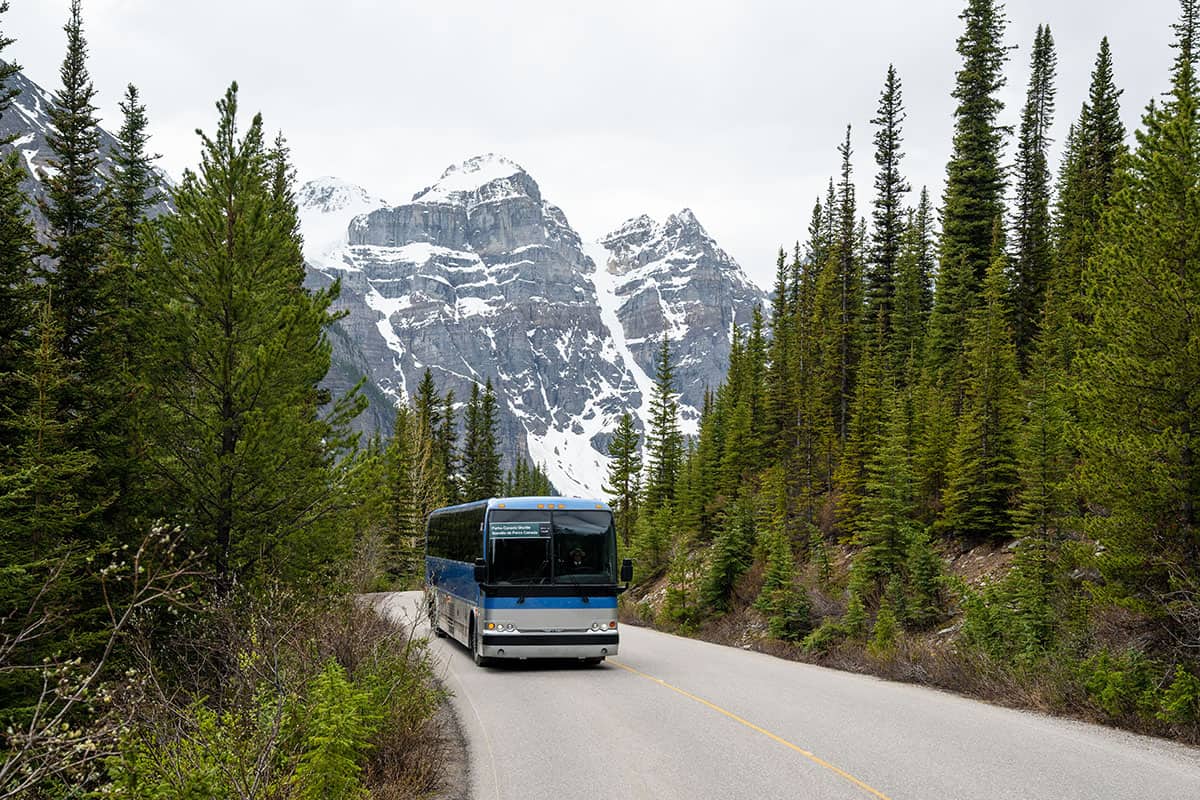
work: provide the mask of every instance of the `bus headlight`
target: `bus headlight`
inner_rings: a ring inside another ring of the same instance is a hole
[[[512,623],[508,623],[505,629],[510,632],[514,631],[515,629],[515,624]]]
[[[593,622],[591,625],[591,629],[592,631],[596,631],[600,629],[600,627],[599,623]]]

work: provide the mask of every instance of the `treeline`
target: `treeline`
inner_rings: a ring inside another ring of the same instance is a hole
[[[502,473],[502,454],[497,432],[498,420],[497,400],[491,380],[487,379],[481,392],[478,382],[472,385],[472,393],[463,413],[462,438],[459,442],[459,422],[453,389],[440,396],[430,370],[426,370],[411,401],[402,402],[397,411],[395,426],[385,447],[377,442],[373,446],[383,449],[384,477],[390,496],[388,525],[389,569],[405,583],[423,579],[424,525],[429,513],[437,508],[499,496],[550,495],[556,493],[543,469],[522,456],[513,457],[514,467]]]
[[[624,420],[613,441],[610,483],[622,533],[638,555],[642,579],[668,576],[662,622],[694,628],[730,607],[736,591],[752,585],[775,638],[799,641],[810,654],[858,646],[883,659],[963,611],[956,648],[1012,678],[1058,675],[1062,692],[1111,718],[1198,735],[1200,728],[1200,469],[1196,456],[1200,419],[1200,137],[1197,68],[1198,4],[1182,0],[1168,93],[1147,105],[1132,153],[1127,148],[1109,42],[1101,41],[1087,99],[1069,128],[1056,177],[1047,156],[1056,105],[1056,53],[1048,25],[1034,32],[1027,96],[1015,135],[999,122],[1008,56],[1004,8],[991,0],[969,0],[961,16],[953,145],[940,209],[922,188],[915,202],[903,168],[904,108],[900,76],[889,66],[872,123],[876,174],[868,224],[854,191],[850,127],[840,147],[841,168],[813,209],[805,240],[779,256],[771,310],[735,336],[726,381],[705,398],[698,438],[685,444],[677,429],[668,344],[664,342],[643,471],[631,419]],[[951,577],[945,557],[987,543],[1008,543],[1015,554],[1004,577],[979,586]],[[1007,140],[1016,140],[1011,164],[1004,157]]]
[[[319,385],[330,367],[329,329],[339,288],[307,290],[288,149],[281,134],[270,141],[260,114],[245,124],[235,83],[217,104],[216,128],[200,135],[200,163],[168,191],[153,163],[147,110],[131,84],[120,106],[124,116],[113,153],[102,153],[79,1],[73,0],[66,28],[67,50],[49,110],[49,167],[39,174],[46,200],[34,209],[22,190],[21,156],[13,146],[0,162],[0,726],[0,798],[74,796],[103,788],[117,796],[357,797],[368,777],[374,786],[431,786],[413,777],[412,741],[428,724],[439,698],[422,650],[395,628],[341,600],[371,581],[350,573],[351,556],[397,514],[384,481],[385,460],[375,447],[360,447],[348,424],[366,405],[358,389],[334,398]],[[5,60],[0,71],[0,113],[9,113],[18,65]],[[34,217],[45,221],[44,236],[35,235]],[[14,40],[0,34],[0,52]]]

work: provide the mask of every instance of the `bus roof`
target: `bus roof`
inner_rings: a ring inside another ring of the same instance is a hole
[[[511,497],[493,498],[488,501],[488,508],[531,509],[547,508],[571,510],[593,510],[598,509],[609,510],[608,504],[600,499],[576,498],[545,496],[529,496],[527,497]]]
[[[485,507],[489,509],[498,508],[525,510],[550,509],[577,510],[611,510],[605,501],[598,499],[573,498],[546,496],[529,496],[527,497],[502,497],[436,509],[432,514],[461,511]]]

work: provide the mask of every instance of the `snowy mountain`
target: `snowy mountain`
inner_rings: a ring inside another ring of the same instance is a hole
[[[668,336],[676,369],[676,384],[685,407],[685,422],[692,418],[686,413],[701,406],[706,388],[716,388],[723,379],[728,360],[733,325],[749,326],[754,306],[765,301],[764,293],[745,274],[738,265],[711,237],[688,208],[659,223],[644,215],[629,220],[598,242],[603,251],[592,250],[593,257],[610,277],[604,279],[616,299],[615,308],[629,350],[637,364],[646,372],[653,375],[663,332]]]
[[[468,397],[472,381],[493,380],[501,406],[500,434],[506,452],[517,452],[545,465],[554,485],[567,494],[599,494],[607,467],[604,451],[621,411],[646,408],[658,337],[666,330],[679,357],[686,427],[694,428],[703,387],[718,383],[727,363],[731,325],[744,324],[762,295],[687,211],[634,232],[628,223],[598,243],[585,246],[561,209],[544,199],[536,181],[515,162],[490,153],[453,166],[406,203],[391,207],[357,186],[326,177],[304,185],[298,193],[312,285],[342,279],[341,307],[349,311],[334,333],[336,375],[330,388],[341,389],[365,372],[378,392],[394,400],[408,396],[428,364],[442,390],[453,389],[460,401]],[[384,427],[388,422],[377,409],[367,426]]]

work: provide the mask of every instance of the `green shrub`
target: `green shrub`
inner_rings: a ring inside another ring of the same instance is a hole
[[[1162,721],[1174,724],[1193,724],[1200,723],[1200,678],[1188,671],[1181,665],[1176,665],[1172,682],[1161,694],[1157,716]]]
[[[843,625],[833,620],[827,619],[817,628],[802,640],[801,645],[806,652],[813,654],[819,654],[827,652],[836,644],[847,637],[847,632]]]

